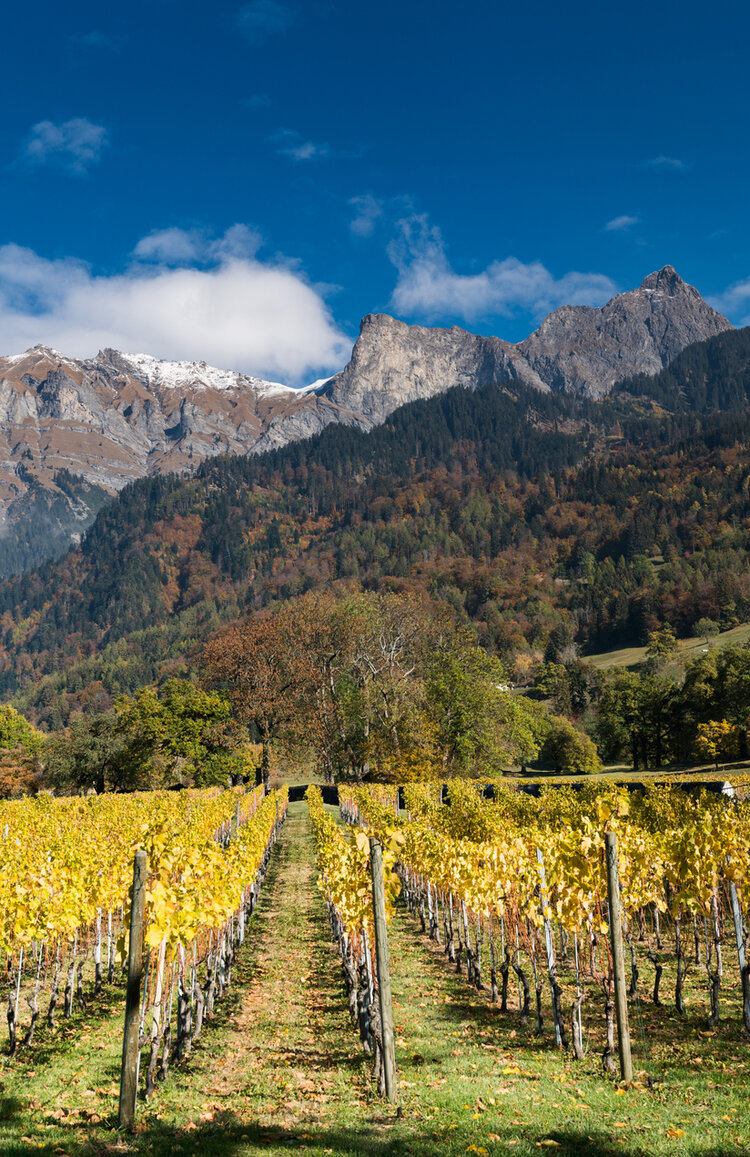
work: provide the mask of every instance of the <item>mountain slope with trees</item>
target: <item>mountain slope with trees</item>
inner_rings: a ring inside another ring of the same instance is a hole
[[[742,413],[747,409],[750,398],[750,327],[737,330],[731,330],[704,341],[693,343],[680,353],[666,369],[652,376],[643,374],[624,379],[615,388],[615,394],[649,398],[671,411],[706,413],[718,411]]]
[[[600,308],[580,306],[558,308],[523,342],[516,344],[462,330],[408,325],[384,314],[364,317],[349,363],[330,379],[297,389],[196,362],[169,362],[107,349],[83,361],[42,345],[0,361],[0,577],[12,575],[59,556],[91,522],[101,505],[133,479],[176,472],[190,475],[201,462],[219,454],[256,454],[319,433],[331,423],[370,431],[407,402],[425,400],[460,385],[472,390],[510,379],[540,392],[564,392],[580,398],[605,396],[621,375],[658,372],[689,344],[733,328],[669,266],[647,276],[639,287],[617,295]]]
[[[191,669],[199,647],[221,624],[313,589],[423,591],[467,622],[485,648],[513,664],[520,679],[544,656],[554,660],[576,649],[600,650],[645,638],[666,623],[686,635],[701,618],[726,627],[750,617],[748,454],[750,415],[734,412],[722,390],[728,358],[738,381],[750,360],[747,330],[716,337],[680,357],[704,365],[695,410],[714,398],[714,412],[665,411],[665,403],[630,385],[602,403],[542,393],[516,383],[461,389],[405,406],[370,434],[341,427],[261,456],[213,458],[192,477],[165,476],[135,482],[102,511],[80,546],[59,561],[0,585],[0,690],[46,726],[59,726],[75,709],[108,709],[116,695]],[[693,385],[675,362],[670,372],[686,399]]]

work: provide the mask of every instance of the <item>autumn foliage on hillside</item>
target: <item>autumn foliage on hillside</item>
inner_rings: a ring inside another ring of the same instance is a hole
[[[511,665],[522,681],[545,659],[644,642],[667,623],[679,638],[707,620],[721,630],[750,618],[750,480],[747,469],[750,418],[743,413],[692,413],[683,400],[665,413],[672,386],[657,375],[648,398],[625,392],[602,404],[537,393],[515,384],[474,391],[456,389],[441,397],[405,406],[370,435],[340,427],[258,458],[220,458],[204,464],[193,478],[153,478],[131,485],[98,518],[81,547],[50,566],[0,585],[0,691],[48,727],[60,726],[79,708],[101,710],[153,680],[193,672],[201,646],[222,625],[312,590],[345,594],[365,590],[428,596],[474,628],[479,643]],[[726,397],[702,384],[700,399],[733,402],[742,384],[743,345],[734,343],[732,391]],[[681,354],[687,378],[694,363]]]

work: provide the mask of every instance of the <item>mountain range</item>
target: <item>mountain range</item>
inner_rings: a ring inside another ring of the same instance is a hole
[[[111,496],[133,480],[153,475],[192,472],[204,459],[223,454],[258,454],[316,434],[333,423],[369,431],[406,403],[431,398],[459,385],[475,389],[508,380],[540,392],[593,400],[607,396],[618,381],[638,374],[653,375],[666,366],[686,347],[731,329],[730,323],[706,303],[696,289],[684,282],[670,265],[646,277],[638,288],[617,296],[600,308],[569,306],[553,311],[529,337],[517,344],[460,330],[411,326],[386,315],[365,316],[348,365],[333,377],[299,389],[194,362],[171,362],[105,349],[89,360],[74,359],[44,346],[0,359],[0,576],[17,573],[56,555],[79,538]]]
[[[57,728],[78,711],[106,709],[116,696],[173,674],[194,674],[203,642],[222,624],[314,589],[403,591],[434,600],[471,629],[482,644],[526,673],[546,655],[570,655],[572,647],[595,652],[639,642],[666,623],[684,638],[708,619],[724,630],[750,620],[750,327],[726,330],[685,347],[662,371],[623,378],[603,399],[542,389],[514,380],[449,390],[401,405],[383,422],[367,430],[339,423],[265,453],[207,457],[191,472],[158,474],[137,479],[104,504],[79,545],[59,558],[0,582],[0,694],[46,727]]]

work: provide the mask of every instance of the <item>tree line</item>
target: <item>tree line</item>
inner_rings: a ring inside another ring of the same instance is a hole
[[[196,681],[174,677],[120,697],[110,709],[77,714],[67,726],[45,736],[8,704],[0,710],[0,796],[47,788],[54,791],[118,791],[230,783],[254,778],[269,781],[272,750],[295,764],[315,769],[331,782],[407,782],[464,777],[492,780],[508,771],[540,768],[577,776],[600,772],[605,764],[628,764],[636,770],[747,758],[750,721],[750,646],[711,647],[716,624],[705,620],[706,647],[682,667],[678,661],[676,635],[667,627],[653,632],[641,667],[600,670],[580,658],[563,630],[552,635],[548,650],[522,687],[514,686],[512,665],[489,653],[456,613],[427,596],[392,592],[351,592],[342,597],[312,592],[223,627],[201,648]]]
[[[741,644],[721,648],[709,645],[714,625],[709,622],[705,647],[683,666],[676,662],[676,640],[669,630],[653,632],[645,660],[636,670],[617,667],[601,671],[575,657],[565,662],[550,661],[542,665],[535,676],[533,693],[549,702],[554,710],[575,720],[595,742],[601,758],[606,764],[626,763],[636,770],[659,768],[671,764],[716,763],[749,758],[750,706],[750,647]]]
[[[513,691],[507,665],[487,652],[445,607],[427,598],[369,592],[340,598],[312,593],[226,627],[210,638],[201,655],[199,683],[171,677],[160,687],[145,686],[132,696],[121,696],[110,710],[76,715],[67,727],[44,737],[10,707],[6,709],[34,738],[33,751],[22,752],[14,741],[18,778],[5,784],[5,795],[42,787],[56,791],[125,791],[172,786],[235,782],[253,777],[269,782],[272,747],[308,767],[314,767],[328,780],[405,782],[461,776],[492,778],[546,753],[567,770],[583,773],[601,768],[594,745],[582,730],[538,701]]]

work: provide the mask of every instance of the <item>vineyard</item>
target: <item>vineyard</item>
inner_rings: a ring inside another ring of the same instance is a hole
[[[340,787],[338,813],[314,786],[288,812],[288,792],[234,789],[24,800],[0,805],[0,938],[6,962],[8,1032],[0,1064],[0,1148],[12,1156],[36,1148],[83,1157],[91,1152],[222,1153],[398,1154],[533,1153],[544,1146],[565,1153],[689,1153],[733,1157],[750,1146],[743,1116],[750,1059],[750,972],[747,967],[750,854],[750,804],[738,797],[660,786],[633,793],[614,786],[543,790],[537,798],[496,785],[489,800],[471,782],[454,780],[445,803],[436,784],[393,787]],[[615,836],[634,1079],[623,1083],[618,1068],[615,970],[605,848]],[[125,973],[136,959],[141,970],[137,1007],[136,1132],[117,1132],[117,1104],[126,1002]],[[146,857],[141,930],[130,944],[136,921],[137,851]],[[395,1057],[395,1086],[389,1085],[389,1057]]]
[[[145,1077],[145,1096],[152,1094],[157,1074],[166,1078],[171,1058],[181,1060],[201,1034],[204,1019],[230,984],[235,950],[244,941],[246,918],[252,914],[274,840],[285,814],[288,792],[275,793],[265,798],[262,787],[247,795],[242,789],[153,793],[54,800],[46,796],[0,804],[0,941],[7,968],[9,1053],[14,1056],[21,1036],[24,1049],[32,1045],[41,1012],[51,1030],[58,1014],[70,1020],[75,1007],[83,1013],[120,974],[130,951],[130,909],[134,851],[142,848],[146,852],[147,876],[142,934],[143,978],[137,1053],[148,1044],[149,1056]],[[26,1005],[28,1020],[19,1015]]]
[[[524,1024],[533,1018],[538,1035],[544,1032],[546,1014],[552,1022],[554,1043],[583,1060],[585,1039],[594,1042],[600,1035],[604,1068],[615,1072],[614,968],[604,844],[607,831],[617,834],[622,922],[630,965],[629,996],[659,1006],[673,1001],[677,1014],[685,1013],[684,984],[689,967],[703,969],[709,1004],[708,1029],[719,1026],[724,973],[733,970],[741,995],[741,1017],[750,1038],[750,980],[747,902],[750,879],[750,805],[718,794],[688,792],[662,785],[633,795],[623,788],[547,789],[539,798],[499,787],[488,802],[472,783],[456,780],[449,787],[449,805],[440,803],[440,787],[409,784],[404,790],[407,817],[399,817],[398,793],[386,788],[340,789],[341,811],[347,823],[365,826],[398,847],[398,869],[406,905],[419,919],[423,930],[478,990],[489,984],[492,1000],[508,1011],[512,978],[517,984],[519,1017]],[[583,1012],[590,989],[602,996],[602,1033],[591,1024],[585,1032]],[[352,937],[359,914],[347,912],[348,930]],[[667,992],[665,971],[673,983]],[[646,981],[646,960],[652,976]]]

